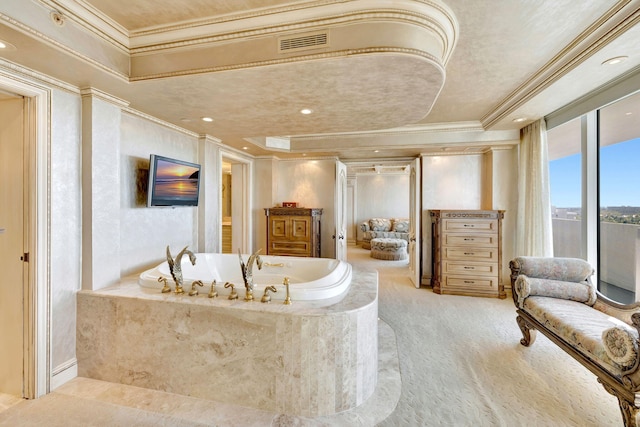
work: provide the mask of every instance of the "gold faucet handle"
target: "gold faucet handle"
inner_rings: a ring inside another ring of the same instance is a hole
[[[269,291],[276,293],[277,291],[277,289],[272,285],[265,287],[264,293],[261,299],[261,302],[264,303],[269,303],[271,300],[271,295],[269,295]]]
[[[283,281],[284,286],[285,284],[286,290],[286,296],[283,304],[287,305],[291,305],[292,304],[289,291],[289,277],[285,277]]]
[[[226,282],[224,285],[225,288],[231,288],[231,292],[230,293],[228,299],[233,300],[238,299],[238,294],[235,290],[234,288],[234,284],[230,282]]]
[[[167,293],[171,292],[171,289],[169,285],[168,284],[167,278],[161,276],[159,277],[158,277],[157,281],[164,284],[163,288],[161,290],[162,293]]]
[[[197,286],[199,286],[203,287],[203,282],[199,280],[196,280],[192,282],[192,288],[190,292],[189,291],[189,296],[195,296],[199,293],[197,289]]]
[[[218,292],[215,290],[216,280],[213,280],[212,284],[211,282],[211,287],[210,291],[208,295],[209,298],[214,298],[218,296]]]

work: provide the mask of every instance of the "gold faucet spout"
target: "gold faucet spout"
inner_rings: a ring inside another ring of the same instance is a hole
[[[185,246],[178,254],[174,259],[171,254],[169,245],[167,245],[166,250],[166,256],[167,262],[170,268],[170,271],[176,285],[175,293],[178,294],[183,293],[183,280],[182,267],[181,262],[183,255],[188,254],[191,264],[195,266],[196,260],[195,254],[189,250],[188,251],[188,246]]]
[[[253,290],[254,286],[253,277],[253,267],[254,263],[258,265],[258,269],[261,269],[263,264],[259,254],[261,250],[261,248],[250,256],[246,264],[244,263],[240,249],[238,249],[238,253],[240,261],[240,265],[244,283],[246,288],[245,301],[253,301]]]

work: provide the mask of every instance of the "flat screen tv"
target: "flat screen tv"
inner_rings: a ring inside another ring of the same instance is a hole
[[[173,159],[153,154],[150,157],[149,181],[147,206],[197,206],[199,197],[199,187],[200,165],[180,160]]]

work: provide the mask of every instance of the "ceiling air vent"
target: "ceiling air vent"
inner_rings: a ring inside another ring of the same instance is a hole
[[[326,32],[307,33],[303,35],[298,35],[294,37],[278,38],[278,52],[283,53],[325,47],[329,45],[329,34]]]

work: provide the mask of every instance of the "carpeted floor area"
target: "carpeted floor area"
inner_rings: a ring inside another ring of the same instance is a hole
[[[379,318],[395,331],[401,381],[400,398],[394,411],[378,425],[382,427],[401,426],[619,426],[622,422],[616,399],[605,391],[593,375],[540,334],[532,347],[526,348],[519,344],[521,335],[515,321],[515,309],[511,300],[437,295],[428,288],[415,289],[408,277],[407,261],[384,261],[370,258],[369,251],[356,247],[349,247],[349,262],[377,269],[379,273]],[[5,403],[0,398],[0,425],[48,426],[53,425],[84,426],[198,426],[202,425],[271,426],[307,425],[332,426],[331,420],[304,421],[246,411],[238,411],[233,423],[224,422],[229,418],[217,417],[216,404],[185,398],[175,410],[162,412],[171,402],[161,401],[172,397],[151,391],[143,396],[138,408],[127,408],[104,401],[96,401],[84,387],[82,379],[78,379],[75,392],[63,395],[55,392],[33,402]],[[209,416],[212,422],[206,423],[174,414],[188,406]],[[349,425],[372,425],[364,418],[359,418]],[[118,387],[105,382],[101,387]]]

